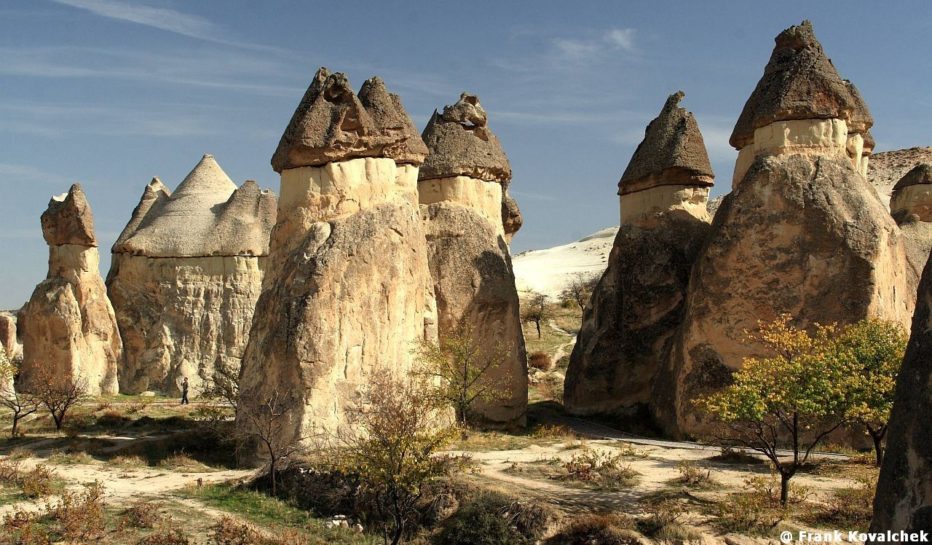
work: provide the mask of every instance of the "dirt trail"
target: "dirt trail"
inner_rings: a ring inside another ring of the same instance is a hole
[[[199,478],[203,484],[209,484],[249,478],[254,474],[254,470],[190,471],[181,471],[161,468],[141,467],[126,468],[103,462],[63,465],[49,464],[43,458],[29,458],[22,461],[24,469],[40,463],[48,464],[58,476],[66,482],[68,490],[79,490],[83,485],[99,481],[104,487],[104,498],[107,503],[118,505],[139,499],[166,499],[174,492],[189,486],[196,486]],[[38,500],[26,501],[0,506],[0,516],[18,510],[37,511],[51,501],[55,501],[56,497],[46,497]]]
[[[557,362],[566,355],[568,349],[574,345],[576,341],[576,335],[573,334],[561,328],[552,320],[548,320],[548,326],[553,330],[560,334],[570,337],[569,341],[558,346],[551,358],[551,361]]]

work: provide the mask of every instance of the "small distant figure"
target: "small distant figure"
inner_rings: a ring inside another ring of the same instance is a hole
[[[181,387],[182,392],[181,403],[182,405],[189,404],[188,396],[189,386],[189,382],[187,376],[183,380]]]

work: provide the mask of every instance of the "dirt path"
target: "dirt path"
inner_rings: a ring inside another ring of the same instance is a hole
[[[552,320],[548,320],[548,326],[553,330],[562,335],[570,337],[569,341],[558,346],[551,358],[551,361],[557,362],[567,354],[568,349],[574,345],[576,341],[576,335],[573,334],[561,328]]]
[[[169,497],[177,501],[179,499],[171,494],[188,486],[196,486],[199,478],[203,484],[210,484],[248,478],[253,475],[254,470],[190,471],[183,471],[146,467],[136,467],[126,468],[103,462],[96,462],[91,464],[49,465],[58,476],[67,483],[66,487],[70,490],[79,490],[84,485],[99,481],[104,487],[105,502],[116,505],[125,504],[138,499],[165,499]],[[21,502],[0,506],[0,516],[17,510],[38,511],[56,497],[46,497],[38,500]],[[40,458],[23,459],[23,468],[29,468],[48,461]]]

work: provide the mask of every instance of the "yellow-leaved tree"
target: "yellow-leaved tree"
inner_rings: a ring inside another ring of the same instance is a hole
[[[864,427],[873,442],[877,467],[881,465],[884,451],[883,443],[894,399],[895,385],[905,352],[908,336],[904,328],[897,323],[875,319],[867,319],[844,327],[833,341],[834,358],[847,368],[844,387],[847,397],[846,414],[849,421]]]
[[[781,478],[781,504],[787,505],[790,480],[808,460],[815,447],[829,434],[840,427],[846,420],[848,360],[839,356],[832,344],[838,332],[837,327],[814,325],[811,333],[793,326],[789,315],[783,315],[771,323],[759,323],[759,331],[749,335],[771,353],[767,357],[745,358],[741,368],[733,374],[733,383],[723,389],[697,399],[695,405],[720,422],[725,432],[724,439],[761,453],[768,458]]]

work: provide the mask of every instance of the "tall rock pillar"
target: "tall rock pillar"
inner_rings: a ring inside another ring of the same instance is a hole
[[[643,419],[659,371],[669,356],[673,337],[682,320],[690,271],[709,228],[710,218],[706,205],[713,175],[701,133],[693,115],[678,105],[684,94],[680,91],[668,98],[660,114],[647,126],[644,139],[636,150],[618,185],[620,200],[621,224],[609,257],[608,266],[584,311],[582,325],[570,359],[564,390],[564,404],[574,414],[598,414]]]
[[[344,420],[344,408],[354,401],[372,373],[380,369],[404,372],[412,368],[412,351],[418,338],[436,335],[436,318],[426,241],[417,201],[418,167],[428,152],[396,94],[390,94],[380,78],[368,79],[356,95],[343,74],[320,69],[298,106],[272,159],[272,168],[282,176],[277,221],[271,236],[269,263],[241,371],[238,425],[245,425],[244,416],[275,396],[292,409],[289,424],[281,433],[291,438],[308,438],[315,433],[335,430]]]
[[[525,344],[521,325],[519,304],[505,228],[509,218],[501,212],[509,209],[505,189],[511,178],[511,167],[498,140],[487,124],[487,115],[476,96],[463,93],[456,104],[444,108],[442,114],[435,111],[422,135],[430,153],[419,173],[418,189],[428,244],[429,260],[437,306],[440,338],[458,331],[470,331],[482,357],[494,357],[495,353],[507,354],[497,367],[489,369],[487,377],[502,388],[493,399],[478,402],[477,413],[488,420],[502,422],[523,422],[526,417],[528,386]]]
[[[47,278],[36,287],[28,303],[21,309],[17,322],[23,345],[23,358],[18,386],[27,391],[34,390],[40,381],[70,379],[85,384],[87,393],[94,395],[118,393],[117,373],[122,351],[122,345],[114,313],[99,271],[99,256],[92,212],[80,185],[74,184],[66,194],[54,197],[41,217],[43,235],[49,246],[49,268]]]
[[[707,241],[692,271],[683,323],[664,380],[655,385],[653,404],[655,413],[669,433],[692,436],[705,428],[692,403],[697,396],[724,386],[745,357],[766,355],[765,348],[747,340],[746,331],[755,331],[759,320],[770,321],[787,312],[794,318],[793,325],[804,328],[820,323],[852,323],[869,316],[907,324],[913,311],[916,278],[908,265],[902,234],[862,173],[863,136],[873,123],[869,111],[851,84],[841,79],[806,21],[779,34],[770,61],[738,120],[729,142],[739,150],[732,192],[722,201]]]

